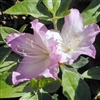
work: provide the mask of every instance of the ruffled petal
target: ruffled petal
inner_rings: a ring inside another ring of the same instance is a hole
[[[89,56],[93,58],[95,58],[96,52],[95,47],[92,45],[86,47],[82,47],[76,51],[71,52],[69,55],[71,59],[70,58],[68,62],[70,62],[71,60],[72,63],[69,64],[72,64],[77,58],[81,55],[85,55]],[[72,61],[73,60],[73,62]]]
[[[34,31],[35,32],[40,35],[43,35],[45,34],[48,29],[47,29],[45,25],[38,21],[38,19],[36,19],[30,22],[31,23],[31,27]],[[40,31],[41,31],[41,32],[40,33]],[[42,33],[43,34],[41,34],[41,33]]]
[[[42,76],[43,76],[47,78],[50,77],[55,79],[55,81],[58,77],[57,69],[59,66],[58,62],[59,58],[59,55],[54,54],[52,55],[51,56],[49,60],[49,63],[48,68],[44,70],[44,72],[39,75]]]
[[[82,40],[82,45],[87,46],[85,45],[90,45],[94,42],[97,35],[100,31],[100,29],[98,25],[96,24],[92,24],[84,26],[84,32],[83,30],[82,34],[84,37],[83,42]]]
[[[51,59],[52,58],[44,59],[39,58],[41,59],[37,58],[39,59],[34,58],[36,57],[32,58],[25,57],[22,61],[19,66],[15,72],[13,72],[12,77],[12,81],[14,85],[16,85],[21,82],[32,79],[33,78],[39,79],[40,78],[44,76],[45,77],[51,77],[55,79],[57,78],[57,69],[56,69],[58,66],[57,62],[58,62],[57,60],[53,58]]]
[[[26,33],[22,33],[18,34],[16,33],[12,33],[14,34],[9,34],[6,39],[6,44],[10,47],[11,47],[13,51],[22,56],[26,56],[26,52],[28,54],[32,54],[33,50],[32,51],[31,40],[33,39],[33,35]]]
[[[48,49],[53,46],[55,48],[58,43],[58,40],[62,40],[61,39],[59,32],[59,31],[52,30],[48,30],[45,25],[38,21],[38,19],[36,19],[31,22],[31,27],[34,31],[34,37],[33,37],[35,42],[39,44],[43,43],[42,44],[42,46],[46,48],[44,49]]]
[[[44,24],[43,24],[40,22],[38,22],[38,19],[36,19],[32,21],[31,24],[31,28],[33,29],[34,33],[34,41],[35,41],[40,44],[42,41],[43,43],[46,38],[46,35],[45,35],[47,31],[47,29]]]
[[[70,40],[73,34],[80,34],[78,33],[82,32],[83,28],[83,22],[82,17],[78,10],[76,9],[72,9],[69,11],[71,11],[69,15],[68,15],[64,18],[65,20],[65,22],[62,28],[61,32],[61,36],[63,39],[63,41],[68,42],[68,40]]]
[[[52,38],[56,41],[61,41],[62,39],[60,35],[60,32],[56,30],[48,30],[46,33],[46,38],[48,39]]]
[[[49,48],[51,46],[56,47],[57,43],[58,45],[60,40],[61,42],[62,39],[58,31],[52,30],[48,30],[46,33],[46,39],[49,41],[47,41],[49,45]]]
[[[96,52],[94,45],[93,47],[93,43],[95,40],[96,36],[100,31],[100,29],[98,25],[96,24],[89,24],[91,25],[87,25],[84,27],[84,31],[80,34],[83,36],[83,40],[81,41],[80,46],[79,48],[75,48],[75,49],[72,55],[72,59],[76,60],[81,54],[89,56],[93,58],[95,58]]]
[[[33,36],[34,41],[38,44],[43,44],[41,45],[45,48],[48,48],[46,46],[48,45],[47,40],[48,42],[47,33],[48,29],[45,27],[46,26],[37,20],[39,19],[36,19],[32,21],[31,24],[31,28],[33,29],[34,33],[34,38]]]

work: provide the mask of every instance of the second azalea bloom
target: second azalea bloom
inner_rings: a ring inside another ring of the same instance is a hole
[[[58,44],[56,40],[55,42],[53,38],[48,39],[48,35],[50,32],[45,26],[36,19],[37,20],[32,21],[31,23],[32,27],[31,27],[34,31],[34,36],[33,34],[23,33],[13,33],[7,36],[6,43],[11,47],[14,52],[22,56],[23,58],[18,67],[17,70],[12,73],[12,81],[14,85],[16,85],[21,82],[34,78],[38,79],[44,76],[45,77],[50,77],[56,79],[57,79],[57,69],[59,65],[58,64],[58,54],[56,54],[56,45]]]
[[[81,15],[77,9],[73,9],[69,10],[71,11],[69,15],[67,15],[64,19],[64,24],[60,33],[53,34],[49,37],[51,37],[51,36],[55,38],[55,40],[59,41],[58,47],[56,48],[58,48],[58,52],[62,55],[60,62],[67,62],[71,64],[82,54],[87,55],[93,58],[95,58],[96,52],[94,45],[93,47],[93,43],[95,40],[96,36],[100,31],[100,29],[98,25],[96,24],[92,24],[84,26],[83,23],[82,15]]]

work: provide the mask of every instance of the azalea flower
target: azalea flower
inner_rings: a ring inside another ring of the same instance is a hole
[[[62,55],[60,62],[69,62],[67,63],[71,64],[82,54],[87,55],[93,58],[95,58],[96,52],[94,45],[93,47],[93,43],[95,40],[96,36],[100,31],[100,29],[98,25],[96,24],[85,25],[84,27],[83,22],[82,16],[77,9],[71,9],[71,10],[70,14],[65,17],[64,20],[64,26],[63,24],[61,32],[53,34],[51,34],[48,38],[52,37],[56,38],[54,39],[60,42],[59,43],[57,47],[58,52]]]
[[[23,33],[13,33],[7,36],[6,43],[11,47],[13,51],[23,57],[23,58],[18,67],[17,70],[12,73],[12,81],[14,85],[16,85],[21,82],[28,80],[31,80],[29,79],[34,78],[39,79],[44,76],[45,77],[50,77],[56,79],[57,79],[57,73],[58,61],[59,56],[60,55],[56,54],[56,45],[58,44],[56,40],[55,42],[53,38],[48,38],[48,34],[51,33],[45,26],[36,19],[37,20],[32,21],[31,23],[32,27],[31,27],[34,31],[34,36],[33,34]],[[52,34],[56,33],[52,31]]]

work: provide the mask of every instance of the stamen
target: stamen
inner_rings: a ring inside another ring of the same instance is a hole
[[[21,59],[18,59],[18,63],[27,63],[25,64],[29,63],[33,63],[33,61],[29,62],[23,62],[19,60]]]
[[[37,50],[41,51],[42,50],[46,48],[42,48],[44,47],[40,45],[32,40],[31,40],[26,37],[26,43],[29,45],[31,45],[31,47]],[[37,46],[37,49],[36,48]]]
[[[35,57],[35,54],[31,52],[31,53],[27,51],[26,53],[24,49],[20,49],[23,48],[18,45],[17,46],[17,47],[15,50],[16,52],[24,56],[31,57],[32,59],[34,55]],[[39,51],[39,48],[34,48],[37,52],[36,53],[37,57],[36,55],[37,58],[39,55],[39,59],[41,55],[43,58],[43,54],[45,56],[49,55],[49,52],[46,52],[44,49],[44,51],[40,49]]]
[[[22,52],[18,51],[17,47],[15,50],[17,53],[22,54]]]
[[[14,49],[16,50],[16,52],[25,56],[26,56],[26,52],[25,54],[24,49],[22,49],[22,52],[17,49],[19,48]]]
[[[17,45],[17,48],[15,49],[17,53],[22,54],[23,55],[26,56],[26,53],[24,52],[25,50],[24,49],[20,49],[21,47],[19,45]],[[20,49],[20,50],[19,50]],[[21,51],[20,51],[21,50]]]
[[[39,57],[40,59],[38,59],[34,61],[34,60],[33,61],[28,61],[26,62],[27,61],[23,62],[23,61],[20,61],[20,59],[18,59],[18,63],[25,63],[25,64],[28,64],[28,63],[36,63],[36,62],[44,61],[44,60],[47,60],[49,57],[41,57],[41,56]],[[36,59],[35,57],[32,57]],[[40,57],[41,57],[41,58]]]
[[[44,58],[42,57],[46,58],[47,58],[48,55],[49,57],[49,52],[48,52],[44,50],[40,50],[42,49],[39,50],[40,49],[35,47],[34,49],[38,52],[36,52],[37,54],[36,55],[38,56],[35,56],[35,54],[31,52],[31,53],[27,51],[26,53],[24,49],[20,49],[23,47],[20,47],[18,44],[16,49],[15,49],[17,53],[21,54],[21,55],[33,58],[35,57],[35,58],[39,57],[38,58]],[[41,57],[40,57],[40,56],[41,56]]]
[[[15,50],[17,53],[21,54],[22,56],[27,56],[28,57],[34,58],[35,57],[35,58],[44,59],[48,58],[49,55],[49,51],[48,50],[46,50],[46,48],[44,49],[43,47],[32,40],[31,40],[26,37],[26,41],[25,42],[29,45],[30,45],[28,50],[28,48],[24,48],[28,46],[20,46],[20,45],[17,45],[17,46]],[[32,53],[32,51],[37,53],[36,54],[35,53]],[[32,48],[34,48],[33,50]],[[33,47],[31,48],[31,47]],[[31,46],[31,47],[30,46]]]
[[[34,48],[33,44],[33,40],[31,40],[31,47]]]

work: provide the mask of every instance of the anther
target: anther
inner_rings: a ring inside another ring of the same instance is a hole
[[[24,49],[20,49],[23,51],[19,51],[17,47],[15,50],[16,52],[25,56],[26,56],[26,52],[25,54]],[[19,47],[19,45],[16,46]]]

